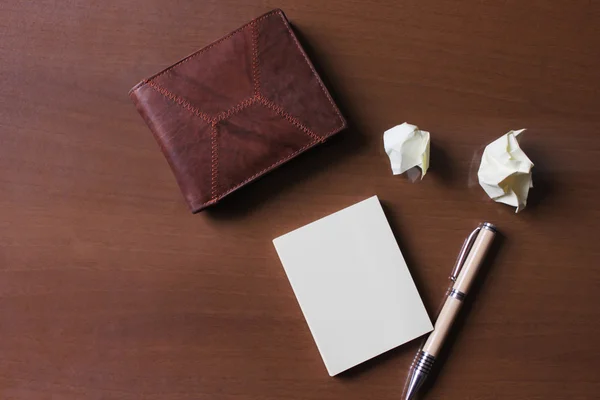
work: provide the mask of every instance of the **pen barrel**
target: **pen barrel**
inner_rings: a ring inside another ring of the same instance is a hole
[[[473,244],[448,297],[446,299],[443,307],[436,321],[433,332],[431,333],[422,349],[422,351],[434,357],[438,355],[440,350],[463,303],[464,298],[470,288],[473,281],[482,264],[484,258],[490,247],[495,235],[495,229],[490,224],[483,224]]]
[[[452,297],[447,297],[444,305],[435,323],[434,329],[428,338],[422,349],[422,351],[434,357],[437,357],[442,346],[459,311],[463,303],[462,301]]]
[[[453,290],[462,293],[467,294],[477,273],[481,266],[484,258],[488,251],[495,236],[495,230],[484,226],[479,233],[477,237],[453,286]]]

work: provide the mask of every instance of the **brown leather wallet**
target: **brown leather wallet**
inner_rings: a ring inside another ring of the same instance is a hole
[[[222,198],[345,128],[346,123],[293,32],[282,10],[273,10],[187,57],[135,86],[130,92],[130,96],[155,137],[170,165],[190,209],[195,213],[217,202]]]

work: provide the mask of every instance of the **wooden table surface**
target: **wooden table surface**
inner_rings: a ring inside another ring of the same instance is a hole
[[[434,317],[462,240],[481,220],[496,223],[503,234],[487,262],[485,274],[468,303],[427,399],[597,399],[600,395],[600,76],[600,3],[592,1],[403,0],[399,1],[151,1],[3,0],[0,7],[0,399],[136,399],[164,400],[399,399],[407,370],[418,343],[410,343],[336,377],[328,376],[270,240],[277,236],[375,194],[379,196],[430,314]],[[211,210],[195,215],[188,212],[169,167],[126,93],[135,83],[274,7],[281,7],[294,25],[352,128],[235,194]],[[482,147],[510,129],[527,128],[521,145],[536,165],[529,206],[521,213],[487,199],[475,176]],[[407,120],[432,133],[431,170],[422,182],[392,175],[382,145],[382,131]]]

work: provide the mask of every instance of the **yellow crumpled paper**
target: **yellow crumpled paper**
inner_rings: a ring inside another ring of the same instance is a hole
[[[529,189],[533,187],[532,180],[532,172],[533,164],[519,146],[519,137],[525,129],[510,131],[485,147],[478,173],[478,179],[481,186],[491,199],[517,208],[515,212],[522,211],[526,207]]]
[[[405,122],[390,129],[384,132],[383,138],[385,151],[389,157],[392,171],[394,175],[401,174],[417,165],[421,170],[421,179],[424,177],[429,166],[430,144],[430,132],[419,130],[417,126],[409,124]]]

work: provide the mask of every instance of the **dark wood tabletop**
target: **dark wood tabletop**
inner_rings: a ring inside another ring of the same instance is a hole
[[[275,237],[377,193],[428,311],[434,318],[461,242],[480,221],[495,223],[502,233],[489,257],[426,395],[426,399],[599,399],[600,386],[600,3],[592,1],[473,1],[455,0],[357,1],[98,1],[4,0],[0,10],[0,399],[263,400],[400,399],[406,373],[419,343],[414,341],[335,377],[329,378],[271,242]],[[189,212],[163,155],[126,94],[134,84],[274,7],[283,8],[351,128],[225,199],[221,204],[195,215]],[[510,130],[527,127],[520,145],[536,165],[528,207],[520,213],[490,200],[476,181],[482,147]],[[421,182],[392,175],[381,141],[384,130],[406,121],[432,132],[431,169]]]

